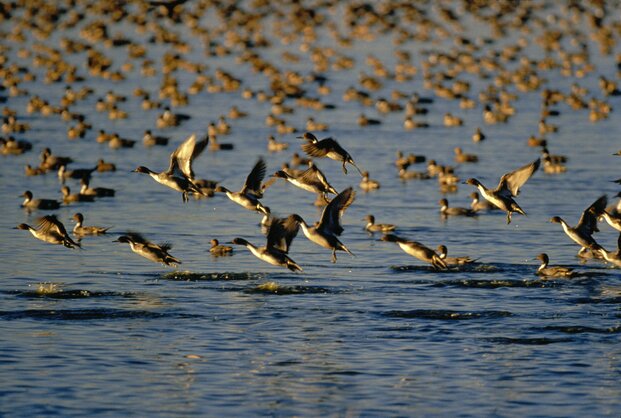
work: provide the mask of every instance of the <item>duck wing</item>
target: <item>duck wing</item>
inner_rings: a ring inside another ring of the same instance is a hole
[[[604,195],[599,198],[583,212],[579,221],[575,228],[577,230],[581,232],[590,236],[595,232],[599,231],[597,227],[598,218],[604,211],[606,207],[607,203],[607,197],[608,196]]]
[[[170,155],[170,164],[166,174],[172,175],[176,169],[179,169],[185,177],[191,180],[194,178],[194,173],[192,169],[192,161],[202,153],[207,146],[210,138],[207,136],[203,139],[197,142],[195,133],[193,134],[179,145],[175,151]]]
[[[52,231],[58,234],[63,237],[68,236],[67,232],[63,224],[59,221],[55,215],[47,215],[40,218],[39,217],[37,227],[41,232],[46,233]]]
[[[337,152],[342,155],[346,154],[345,150],[339,145],[337,141],[330,137],[314,143],[307,143],[302,145],[301,147],[304,152],[310,156],[315,157],[325,157],[329,152],[333,151]]]
[[[261,184],[265,176],[266,172],[266,164],[264,160],[260,158],[255,165],[252,170],[247,177],[243,187],[240,192],[241,194],[245,194],[249,193],[254,195],[257,197],[262,197]]]
[[[323,189],[325,184],[325,178],[318,168],[313,165],[300,174],[296,179],[301,182],[315,187],[319,189]]]
[[[330,203],[325,207],[320,220],[318,223],[317,228],[322,230],[327,233],[339,235],[343,232],[343,228],[340,222],[340,219],[343,213],[353,202],[355,198],[355,192],[351,186],[343,191],[330,201]]]
[[[289,248],[299,229],[299,223],[292,214],[288,218],[278,218],[273,220],[269,228],[267,236],[267,248],[276,249],[284,253],[288,253]]]
[[[146,245],[150,244],[150,243],[142,234],[135,232],[128,232],[124,235],[131,239],[134,243]]]
[[[540,166],[541,160],[539,158],[533,162],[504,175],[501,178],[496,191],[503,193],[510,193],[511,196],[516,196],[519,194],[519,190]]]

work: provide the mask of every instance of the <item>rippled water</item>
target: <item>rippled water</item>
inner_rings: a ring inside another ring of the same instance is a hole
[[[221,197],[184,204],[176,193],[132,171],[138,164],[162,171],[173,148],[191,132],[204,132],[207,124],[236,105],[251,117],[232,121],[232,133],[220,140],[236,144],[235,152],[207,152],[194,163],[197,176],[219,180],[230,189],[239,189],[258,155],[265,156],[270,174],[299,149],[295,135],[278,136],[292,148],[276,155],[266,153],[266,137],[274,132],[262,123],[270,105],[241,99],[239,92],[191,96],[191,106],[179,109],[193,118],[175,130],[164,131],[175,139],[169,147],[115,151],[93,141],[100,127],[137,140],[155,124],[157,111],[143,112],[136,97],[120,105],[131,114],[130,120],[116,122],[93,110],[96,99],[110,89],[128,94],[135,86],[157,91],[160,77],[144,79],[134,70],[125,82],[113,84],[97,79],[86,82],[98,92],[76,107],[96,128],[80,141],[67,141],[65,121],[25,113],[27,97],[9,98],[7,104],[34,128],[18,137],[34,142],[34,152],[2,159],[0,174],[0,256],[4,261],[0,270],[0,415],[122,415],[131,411],[140,416],[234,415],[425,416],[618,416],[621,406],[621,316],[621,273],[595,261],[582,265],[575,256],[577,248],[549,218],[557,214],[576,224],[581,211],[604,192],[611,196],[619,189],[608,181],[618,177],[621,128],[617,114],[596,124],[589,123],[586,111],[576,112],[560,105],[561,117],[548,120],[560,126],[559,132],[549,136],[551,152],[569,155],[568,173],[554,177],[538,173],[525,186],[518,200],[529,217],[516,216],[509,226],[502,214],[486,214],[477,218],[440,220],[437,202],[441,197],[435,180],[401,183],[392,164],[396,150],[421,154],[451,164],[453,146],[478,154],[481,162],[456,168],[461,179],[475,176],[488,186],[496,183],[500,175],[537,158],[538,150],[526,147],[526,138],[537,130],[541,92],[524,93],[515,104],[518,113],[507,125],[483,125],[480,109],[463,111],[455,101],[435,100],[425,118],[432,127],[405,133],[402,112],[380,116],[373,109],[340,100],[370,53],[393,63],[391,39],[385,36],[372,43],[357,43],[345,53],[358,59],[356,70],[327,73],[333,92],[322,100],[338,105],[334,111],[299,109],[284,118],[302,130],[308,115],[330,125],[330,132],[383,187],[373,193],[358,192],[355,203],[345,212],[343,241],[357,256],[340,255],[337,264],[330,263],[330,252],[307,241],[300,232],[290,254],[305,270],[299,275],[261,262],[241,247],[230,257],[214,259],[207,251],[211,237],[226,242],[238,235],[258,244],[265,241],[258,228],[259,217]],[[84,212],[87,224],[113,226],[110,235],[83,239],[83,251],[47,245],[12,227],[22,222],[31,223],[42,213],[29,214],[20,209],[18,195],[30,188],[36,197],[57,198],[59,186],[56,176],[23,177],[23,165],[37,163],[37,153],[44,147],[76,159],[75,167],[89,167],[100,157],[117,163],[118,172],[94,175],[91,185],[117,188],[117,197],[63,207],[54,213],[67,225],[73,212]],[[372,212],[379,221],[399,224],[398,234],[432,246],[447,244],[450,256],[469,255],[480,260],[475,266],[437,273],[389,243],[363,232],[361,217]],[[163,267],[133,254],[126,245],[111,242],[127,228],[141,232],[154,241],[172,241],[174,254],[184,262],[178,270]],[[317,219],[321,212],[311,205],[314,196],[280,182],[268,190],[263,201],[280,215],[298,212],[306,219]],[[538,280],[534,257],[545,250],[554,264],[572,265],[583,274],[572,280]],[[209,58],[209,72],[222,67],[243,80],[243,87],[266,88],[266,80],[230,57]],[[614,58],[592,55],[598,71],[578,81],[601,99],[596,75],[615,79]],[[320,160],[318,164],[339,191],[360,181],[355,171],[345,177],[336,161]],[[29,91],[57,103],[64,88],[62,84],[23,83]],[[387,96],[393,88],[427,95],[419,75],[411,83],[388,82],[374,97]],[[454,206],[468,206],[471,187],[462,186],[447,198]],[[604,224],[596,239],[609,250],[615,247],[617,234]],[[355,121],[360,112],[383,119],[382,126],[359,128]],[[464,128],[445,128],[441,116],[448,111],[465,118]],[[549,86],[567,91],[573,80],[548,72]],[[473,145],[469,136],[481,125],[489,140]],[[187,57],[204,61],[200,40],[189,39],[197,48]],[[187,88],[194,76],[179,71],[180,88]],[[148,54],[156,60],[168,49],[154,44]],[[293,45],[264,50],[265,57],[275,57]],[[302,63],[286,65],[307,75],[309,68]],[[15,47],[8,56],[25,66],[30,61],[17,59]],[[472,77],[473,93],[486,85]],[[615,111],[621,106],[619,97],[608,98]],[[133,33],[122,22],[114,27]],[[49,42],[57,42],[64,34],[56,33]],[[409,45],[414,53],[425,46]],[[416,65],[425,58],[415,54]]]

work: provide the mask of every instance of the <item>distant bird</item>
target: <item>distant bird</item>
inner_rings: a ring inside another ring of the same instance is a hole
[[[441,259],[448,265],[462,265],[475,263],[478,259],[473,259],[469,256],[453,257],[448,257],[448,251],[446,246],[441,245],[437,247],[437,251]]]
[[[602,248],[595,240],[592,236],[593,233],[599,231],[597,227],[597,218],[602,215],[606,207],[607,201],[606,195],[603,195],[587,208],[583,212],[578,223],[575,227],[572,227],[566,223],[563,219],[557,216],[551,218],[549,222],[561,224],[566,235],[581,246],[579,254],[589,249],[596,251]]]
[[[97,163],[97,164],[96,168],[98,172],[105,172],[116,171],[116,167],[115,164],[109,162],[105,162],[103,159],[99,159]]]
[[[381,187],[380,183],[376,180],[370,179],[369,176],[369,172],[365,170],[362,174],[362,179],[359,185],[362,190],[367,191],[376,190],[380,188]]]
[[[174,152],[170,156],[170,161],[168,169],[159,173],[153,171],[143,166],[137,167],[133,172],[148,174],[157,182],[172,189],[182,193],[183,202],[188,202],[188,194],[193,193],[201,194],[200,189],[193,183],[194,179],[194,173],[192,169],[192,162],[200,155],[207,145],[209,140],[207,137],[197,142],[196,135],[193,134],[180,144]]]
[[[548,266],[549,262],[549,256],[545,253],[541,253],[535,258],[542,262],[535,274],[539,276],[550,277],[563,277],[568,278],[572,277],[576,275],[572,268],[565,267],[561,266]]]
[[[89,226],[84,226],[83,224],[84,218],[82,214],[78,212],[74,214],[72,218],[76,221],[73,231],[74,235],[81,237],[81,236],[92,235],[98,235],[105,234],[109,227]]]
[[[33,210],[31,209],[48,210],[54,210],[60,208],[60,202],[56,200],[48,199],[33,199],[33,195],[31,191],[26,191],[20,196],[25,198],[21,206],[26,209]]]
[[[327,157],[334,160],[342,162],[342,168],[344,173],[347,174],[346,164],[348,163],[355,167],[362,176],[362,171],[357,166],[348,152],[339,145],[337,141],[331,138],[327,138],[319,140],[310,132],[306,132],[302,137],[297,137],[307,141],[307,143],[302,145],[302,150],[310,156],[318,158]]]
[[[496,189],[488,189],[475,178],[470,178],[465,183],[476,186],[483,197],[495,206],[507,213],[507,224],[510,224],[512,212],[516,212],[526,216],[526,214],[513,198],[519,194],[519,190],[540,166],[541,160],[538,159],[533,162],[518,169],[508,173],[502,176]]]
[[[71,239],[62,223],[53,215],[47,215],[38,219],[37,229],[23,223],[18,225],[15,229],[27,230],[36,238],[42,241],[53,244],[63,245],[68,248],[80,247],[80,245]]]
[[[362,219],[368,221],[364,228],[366,231],[373,232],[390,232],[395,230],[396,226],[392,224],[375,224],[375,217],[372,215],[368,215]]]
[[[161,263],[170,266],[176,266],[182,262],[167,252],[173,247],[170,243],[155,244],[145,239],[141,234],[129,232],[121,236],[113,242],[128,243],[133,252],[154,262]]]
[[[71,194],[70,188],[68,186],[64,186],[60,189],[63,196],[63,203],[67,204],[71,203],[80,202],[93,202],[95,197],[94,195],[87,195],[79,193],[75,194]]]
[[[277,152],[282,151],[288,149],[289,145],[288,143],[280,142],[278,142],[274,136],[270,135],[268,138],[268,143],[267,147],[268,151],[273,152]]]
[[[58,177],[63,185],[67,179],[90,179],[93,172],[97,170],[97,166],[91,169],[83,169],[67,170],[65,165],[61,165],[58,170]]]
[[[485,140],[486,137],[479,127],[477,127],[475,132],[472,136],[472,141],[476,143]]]
[[[291,214],[288,218],[280,219],[274,219],[269,228],[267,235],[267,242],[265,246],[261,247],[257,247],[246,240],[242,238],[234,238],[232,244],[245,246],[253,255],[261,260],[273,265],[285,267],[292,271],[302,271],[302,268],[287,255],[292,242],[297,234],[299,227],[298,222]]]
[[[458,207],[449,207],[448,200],[444,198],[439,201],[440,208],[440,212],[441,216],[445,217],[452,216],[460,216],[473,217],[478,216],[476,211],[470,208]]]
[[[499,210],[499,208],[498,208],[489,202],[485,200],[481,201],[479,198],[479,194],[477,192],[473,192],[469,195],[473,199],[470,206],[472,210],[476,212],[485,211],[495,210]]]
[[[355,198],[355,192],[351,186],[343,191],[333,199],[330,202],[323,210],[320,220],[315,225],[309,226],[298,214],[293,214],[294,218],[300,225],[305,236],[311,241],[318,245],[332,250],[332,256],[331,260],[334,264],[337,260],[336,255],[337,250],[343,251],[353,256],[353,254],[338,238],[344,230],[341,224],[340,219],[343,213],[353,202]]]
[[[233,251],[233,247],[228,246],[220,244],[218,240],[217,239],[213,239],[210,241],[211,245],[209,251],[212,255],[217,256],[221,256],[230,255]]]
[[[100,187],[92,188],[89,187],[90,182],[86,179],[82,179],[80,182],[81,185],[80,194],[92,196],[97,197],[115,197],[115,190],[113,189]]]
[[[440,269],[444,270],[447,269],[447,265],[435,251],[416,241],[410,241],[404,238],[392,234],[388,234],[381,238],[382,241],[393,242],[399,245],[400,248],[406,253],[420,260],[431,264],[436,269]]]
[[[455,147],[454,150],[455,157],[454,158],[455,162],[460,163],[474,163],[478,162],[478,156],[473,154],[467,154],[463,152],[462,148],[458,147]]]
[[[315,165],[314,165],[311,160],[309,168],[301,173],[297,177],[283,170],[279,170],[273,174],[272,178],[280,178],[284,179],[295,186],[307,191],[318,194],[319,193],[326,195],[329,193],[335,194],[339,194],[327,180],[323,172]]]
[[[233,192],[222,186],[217,186],[215,192],[225,193],[229,199],[248,210],[252,210],[264,213],[265,209],[259,200],[263,195],[262,186],[262,182],[265,176],[266,166],[264,159],[260,158],[255,165],[247,177],[242,189],[238,192]]]

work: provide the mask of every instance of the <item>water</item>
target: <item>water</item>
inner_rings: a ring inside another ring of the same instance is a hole
[[[456,102],[437,99],[424,118],[431,128],[404,132],[402,112],[385,115],[340,98],[361,71],[371,72],[363,61],[370,52],[389,64],[394,63],[391,37],[382,35],[375,42],[357,44],[341,52],[356,59],[355,70],[327,73],[332,92],[321,100],[338,105],[331,111],[298,110],[284,119],[302,130],[308,116],[330,125],[330,132],[383,187],[369,194],[358,190],[356,201],[345,213],[343,241],[357,256],[339,253],[337,264],[330,263],[330,253],[298,235],[290,254],[305,270],[299,275],[265,264],[240,247],[232,257],[212,258],[207,251],[211,237],[226,242],[238,236],[262,245],[257,216],[220,196],[183,205],[180,195],[131,170],[141,164],[158,171],[166,168],[172,149],[191,132],[205,133],[206,124],[236,105],[251,116],[232,121],[232,134],[219,139],[236,144],[235,152],[206,152],[194,163],[197,176],[215,179],[237,190],[259,155],[265,156],[270,174],[299,149],[295,135],[277,136],[292,145],[286,153],[266,153],[266,137],[276,132],[262,123],[271,105],[242,99],[238,92],[191,96],[191,106],[174,109],[193,116],[178,128],[160,132],[174,137],[169,147],[115,151],[93,141],[99,128],[138,140],[145,129],[154,128],[157,111],[143,112],[134,96],[119,105],[132,116],[124,121],[108,121],[105,113],[94,112],[95,100],[109,90],[129,95],[136,86],[156,92],[161,78],[142,78],[135,69],[123,83],[88,78],[96,93],[72,109],[84,113],[95,128],[79,141],[66,140],[67,124],[58,118],[26,114],[27,96],[9,98],[7,103],[33,129],[16,137],[34,142],[34,151],[18,157],[3,157],[0,172],[1,237],[0,300],[0,415],[115,416],[132,413],[142,416],[234,415],[317,416],[618,416],[621,409],[620,320],[621,283],[619,271],[592,260],[583,266],[574,255],[578,249],[549,218],[557,214],[575,225],[582,210],[602,194],[614,195],[619,188],[608,181],[619,177],[617,152],[621,128],[615,112],[607,120],[590,124],[586,111],[575,112],[560,104],[561,117],[548,119],[561,129],[548,137],[551,152],[569,155],[568,173],[557,177],[536,173],[517,199],[529,217],[516,216],[509,226],[502,214],[486,214],[476,219],[439,219],[437,202],[441,197],[436,180],[400,182],[392,162],[396,151],[413,152],[449,165],[455,145],[478,154],[481,162],[456,168],[461,179],[475,176],[491,187],[502,174],[538,158],[538,150],[526,147],[526,137],[537,132],[541,92],[521,94],[510,124],[483,125],[480,110],[460,110]],[[91,167],[99,157],[117,163],[117,172],[94,175],[91,185],[116,188],[117,197],[63,207],[54,213],[69,227],[72,213],[83,212],[87,225],[113,226],[109,235],[83,239],[83,251],[45,244],[12,227],[22,222],[33,223],[42,213],[28,214],[18,207],[23,190],[32,190],[36,198],[59,198],[56,176],[23,177],[23,165],[37,163],[37,154],[45,146],[77,160],[73,167]],[[451,256],[469,255],[481,259],[475,267],[437,273],[392,245],[364,232],[362,219],[366,214],[399,225],[398,234],[434,247],[445,243]],[[172,241],[172,253],[184,262],[176,271],[147,261],[113,240],[127,229],[141,232],[155,242]],[[311,205],[314,196],[279,182],[268,190],[263,201],[281,216],[296,212],[308,220],[319,219],[320,211]],[[254,90],[268,87],[266,79],[230,56],[204,58],[200,39],[186,37],[194,47],[187,59],[208,64],[207,74],[225,68]],[[561,78],[556,70],[545,73],[549,87],[567,91],[574,80],[589,88],[591,95],[603,99],[596,76],[615,79],[614,56],[601,56],[589,40],[597,70],[583,79]],[[573,280],[539,280],[534,274],[537,254],[546,251],[554,264],[571,265],[584,274]],[[318,164],[338,191],[360,182],[355,170],[345,177],[336,161],[318,160]],[[64,84],[33,82],[22,86],[55,104],[62,95]],[[373,97],[387,97],[393,88],[426,95],[420,74],[410,83],[387,82]],[[596,240],[608,249],[615,248],[617,235],[603,223]],[[458,193],[447,196],[453,206],[468,206],[471,187],[460,185]],[[261,50],[263,56],[276,60],[285,49],[299,54],[298,43]],[[449,111],[465,120],[464,128],[444,128],[441,115]],[[356,118],[361,112],[384,121],[377,127],[358,128]],[[8,57],[42,77],[43,71],[16,57],[17,45],[4,41],[13,48]],[[473,145],[469,136],[480,125],[489,140]],[[168,47],[149,45],[149,57],[158,62]],[[194,81],[193,74],[176,72],[182,91]],[[144,42],[126,22],[111,27]],[[76,36],[76,29],[55,33],[47,42],[55,46],[64,35]],[[470,75],[472,97],[487,84]],[[308,60],[297,64],[277,64],[308,74]],[[124,51],[101,49],[120,65]],[[480,24],[469,27],[470,36],[486,35]],[[409,44],[403,48],[416,52],[430,45]],[[320,34],[320,45],[334,45],[326,34]],[[526,50],[534,57],[541,51],[532,43]],[[621,104],[618,96],[607,99],[616,110]],[[84,55],[66,57],[81,64]],[[449,50],[448,41],[432,47]],[[425,58],[413,54],[416,66]]]

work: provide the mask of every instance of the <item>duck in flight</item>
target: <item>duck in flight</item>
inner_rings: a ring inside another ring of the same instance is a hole
[[[347,174],[346,164],[349,163],[357,169],[361,176],[363,176],[362,172],[355,163],[350,154],[343,148],[340,145],[337,141],[332,138],[327,138],[319,140],[310,132],[306,132],[304,135],[298,138],[303,139],[308,142],[302,145],[302,150],[310,156],[318,158],[327,157],[334,160],[342,162],[342,168],[344,173]]]
[[[116,240],[114,242],[128,243],[132,251],[141,256],[155,262],[161,263],[168,266],[175,266],[182,263],[180,260],[169,254],[168,251],[172,248],[172,244],[168,243],[156,244],[151,242],[144,238],[141,234],[130,232],[121,236]]]
[[[306,223],[303,218],[296,214],[291,215],[300,225],[305,236],[314,243],[325,248],[332,250],[332,256],[331,260],[334,264],[337,260],[336,255],[337,250],[343,251],[353,256],[353,254],[338,238],[344,230],[340,221],[341,217],[344,212],[353,202],[355,198],[355,192],[351,186],[343,191],[333,199],[330,202],[324,209],[320,219],[315,225],[311,226]]]
[[[266,170],[266,162],[261,158],[257,162],[247,177],[242,189],[238,192],[233,192],[222,186],[217,186],[215,192],[225,193],[230,200],[249,210],[252,210],[266,214],[270,211],[264,207],[259,200],[263,195],[262,182],[265,176]]]
[[[232,244],[245,246],[253,255],[261,260],[273,265],[285,267],[292,271],[302,271],[302,268],[287,255],[292,242],[299,230],[299,224],[292,214],[287,218],[283,218],[273,219],[268,229],[266,246],[258,247],[242,238],[237,238],[233,239]]]
[[[399,245],[399,246],[405,253],[425,262],[432,264],[433,268],[437,270],[446,270],[447,266],[446,262],[435,251],[416,241],[411,241],[393,234],[388,234],[381,238],[382,241],[393,242]]]
[[[560,217],[554,215],[549,222],[561,224],[566,235],[581,246],[579,254],[583,253],[589,249],[596,252],[602,248],[595,240],[592,236],[594,232],[598,232],[597,223],[598,218],[605,210],[607,203],[607,196],[604,195],[599,198],[583,212],[578,223],[575,227],[571,227],[567,222]]]
[[[182,198],[184,203],[188,201],[188,194],[193,193],[202,194],[201,189],[194,184],[194,173],[192,169],[192,161],[201,154],[208,144],[209,138],[207,137],[197,142],[196,135],[193,134],[178,146],[176,150],[170,155],[170,161],[168,169],[159,173],[155,172],[144,166],[137,167],[134,171],[139,173],[148,174],[157,182],[172,189],[182,193]]]
[[[47,215],[38,219],[38,223],[36,228],[34,228],[29,225],[23,223],[18,225],[15,229],[28,230],[35,238],[48,243],[60,245],[61,244],[68,248],[81,247],[79,243],[75,242],[69,235],[66,230],[64,225],[53,215]]]
[[[512,212],[516,212],[526,216],[526,214],[513,198],[519,194],[519,190],[540,166],[541,161],[538,159],[533,162],[506,174],[502,176],[496,189],[488,189],[478,180],[474,178],[470,178],[465,183],[476,186],[483,197],[492,204],[507,213],[507,224],[511,223]]]
[[[307,191],[318,194],[322,194],[327,197],[327,193],[338,194],[338,193],[328,181],[323,173],[317,166],[310,161],[309,168],[298,175],[294,175],[282,170],[275,172],[272,177],[276,179],[282,178],[295,186]]]

